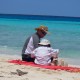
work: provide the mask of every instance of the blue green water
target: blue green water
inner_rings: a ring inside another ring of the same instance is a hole
[[[21,19],[7,18],[3,17],[5,18],[0,18],[0,54],[6,54],[15,55],[19,55],[19,56],[21,55],[21,51],[24,43],[27,37],[35,32],[35,28],[41,25],[44,25],[48,27],[49,29],[50,34],[46,35],[47,36],[43,37],[49,39],[53,48],[57,48],[61,50],[60,51],[59,57],[70,59],[69,61],[73,62],[72,63],[80,65],[80,58],[79,60],[80,56],[80,21],[71,21],[64,19],[66,20],[61,20],[61,22],[59,18],[59,20],[47,20],[49,19],[45,20],[47,19],[43,20],[39,19],[39,18],[36,20],[32,18],[33,19]]]

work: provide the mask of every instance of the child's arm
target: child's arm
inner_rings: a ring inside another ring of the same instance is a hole
[[[53,60],[51,64],[57,66],[58,64],[58,59],[59,49],[53,49],[53,53],[52,54]]]

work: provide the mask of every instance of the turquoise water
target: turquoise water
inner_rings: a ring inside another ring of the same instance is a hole
[[[21,55],[21,51],[24,43],[27,37],[35,32],[35,28],[41,25],[43,25],[48,26],[50,34],[46,35],[45,38],[49,39],[53,48],[57,48],[61,50],[60,51],[59,57],[65,58],[66,59],[70,61],[75,64],[78,64],[79,66],[80,62],[80,58],[79,60],[80,56],[80,22],[78,21],[79,22],[75,21],[59,21],[55,20],[57,21],[53,20],[37,20],[31,19],[33,20],[23,19],[12,19],[4,18],[0,18],[0,54],[6,54],[15,55],[19,55],[19,56]]]

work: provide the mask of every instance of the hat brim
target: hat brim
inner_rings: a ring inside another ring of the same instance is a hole
[[[50,44],[41,43],[37,43],[40,45],[48,45]]]

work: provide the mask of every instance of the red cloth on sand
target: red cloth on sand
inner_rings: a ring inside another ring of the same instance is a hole
[[[69,67],[65,66],[54,66],[50,65],[52,66],[46,65],[38,65],[32,62],[28,62],[20,60],[11,60],[7,62],[12,63],[14,63],[20,65],[25,65],[29,66],[27,65],[31,66],[43,68],[53,70],[63,70],[73,72],[80,72],[80,68],[74,67],[67,66]]]

